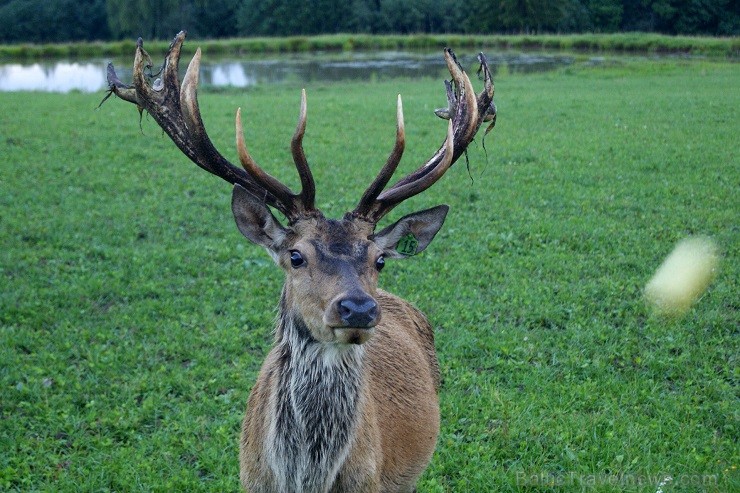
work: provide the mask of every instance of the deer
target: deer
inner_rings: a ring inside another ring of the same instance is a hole
[[[448,107],[436,112],[448,120],[445,141],[426,163],[386,189],[400,161],[406,144],[401,96],[397,98],[396,142],[383,167],[362,195],[356,207],[339,219],[326,218],[316,206],[314,180],[302,145],[307,119],[306,89],[301,92],[299,121],[289,146],[302,189],[297,193],[262,169],[248,152],[243,135],[241,109],[235,110],[236,149],[241,167],[234,166],[214,146],[204,128],[197,97],[201,52],[198,47],[180,85],[177,67],[186,33],[182,31],[172,41],[159,74],[151,75],[151,60],[139,38],[134,59],[133,85],[123,84],[110,63],[107,74],[109,92],[104,101],[113,94],[147,112],[177,146],[193,163],[233,185],[231,206],[238,230],[251,242],[264,248],[284,273],[285,279],[279,302],[273,345],[266,357],[249,396],[239,444],[240,483],[247,492],[260,493],[412,492],[433,456],[440,427],[439,401],[440,371],[435,351],[433,328],[423,313],[406,301],[377,287],[386,259],[406,259],[425,250],[442,226],[449,209],[445,204],[412,213],[377,231],[376,226],[395,206],[433,186],[465,152],[484,121],[496,122],[492,76],[483,53],[478,55],[485,89],[477,96],[469,78],[449,48],[443,53],[453,81],[445,81]],[[273,213],[273,209],[285,217],[282,223]]]

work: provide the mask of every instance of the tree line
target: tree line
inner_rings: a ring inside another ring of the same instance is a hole
[[[324,0],[0,0],[0,42],[57,42],[130,39],[141,36],[146,39],[168,39],[181,29],[186,29],[193,38],[213,38],[256,36],[284,36],[341,33],[401,34],[412,33],[461,33],[465,34],[556,33],[636,31],[670,34],[734,36],[740,34],[740,2],[733,0]]]

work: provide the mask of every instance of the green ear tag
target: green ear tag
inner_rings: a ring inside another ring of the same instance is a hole
[[[413,234],[409,233],[400,239],[396,246],[396,251],[403,255],[408,256],[412,256],[416,254],[418,246],[418,241]]]

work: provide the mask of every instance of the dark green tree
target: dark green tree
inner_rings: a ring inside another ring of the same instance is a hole
[[[498,0],[490,3],[499,9],[502,29],[508,32],[519,32],[528,33],[551,32],[557,30],[565,0]]]
[[[623,6],[621,2],[612,0],[587,0],[584,2],[587,10],[591,26],[591,30],[601,32],[615,32],[619,30],[622,22]]]
[[[579,0],[565,0],[561,6],[560,18],[557,25],[557,31],[567,33],[593,31],[593,25],[589,10],[585,1]]]
[[[381,0],[381,21],[384,32],[388,32],[406,34],[423,32],[424,17],[422,12],[419,7],[418,2],[409,2],[402,0]]]
[[[625,30],[650,31],[655,31],[668,34],[699,34],[722,35],[740,35],[740,3],[735,0],[623,0],[623,21],[620,27]]]
[[[285,36],[290,35],[306,35],[346,31],[352,23],[348,20],[352,17],[351,4],[345,0],[244,0],[237,14],[237,22],[239,34],[246,35]]]
[[[197,3],[193,0],[106,0],[108,25],[113,37],[119,39],[123,38],[142,37],[148,39],[168,39],[180,30],[184,29],[197,28],[198,24],[195,16]]]
[[[723,32],[723,25],[730,25],[724,22],[734,18],[735,26],[737,26],[738,15],[738,2],[727,0],[673,0],[669,2],[670,6],[663,11],[664,15],[658,16],[656,28],[663,32],[674,34],[734,34],[731,32]],[[737,34],[737,27],[734,33]]]
[[[486,33],[501,32],[504,30],[502,21],[497,3],[490,0],[469,0],[467,4],[467,14],[461,20],[462,27],[465,32],[472,33]]]
[[[465,0],[311,0],[0,0],[0,42],[45,42],[127,38],[168,39],[181,29],[187,30],[192,37],[215,38],[237,36],[282,36],[345,32],[368,33],[508,33],[654,31],[671,34],[740,35],[740,2],[736,0]]]
[[[219,38],[232,37],[236,36],[238,32],[237,19],[237,12],[243,0],[196,0],[192,7],[193,13],[188,25],[184,27],[194,36],[205,38]]]
[[[0,2],[0,42],[65,42],[77,40],[101,40],[109,38],[105,13],[105,0],[12,0]]]
[[[380,0],[352,0],[351,9],[353,14],[348,21],[348,28],[350,32],[361,33],[375,33],[379,32],[379,22]]]

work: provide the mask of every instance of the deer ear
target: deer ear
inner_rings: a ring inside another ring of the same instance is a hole
[[[384,251],[384,255],[390,258],[406,258],[422,251],[428,246],[443,224],[449,208],[447,205],[440,205],[433,208],[413,213],[405,216],[393,224],[376,233],[370,238]]]
[[[287,229],[283,227],[270,211],[266,205],[240,185],[235,184],[232,195],[232,209],[238,229],[249,240],[258,245],[265,247],[274,259],[287,234]]]

